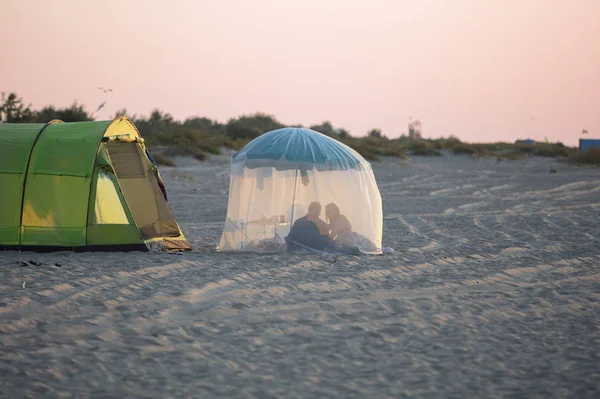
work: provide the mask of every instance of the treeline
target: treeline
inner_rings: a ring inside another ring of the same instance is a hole
[[[2,101],[0,105],[0,121],[7,123],[46,123],[52,120],[57,119],[67,122],[89,121],[93,120],[92,116],[85,110],[84,106],[74,102],[70,107],[58,109],[53,106],[47,106],[39,110],[32,110],[31,105],[26,105],[20,97],[15,93],[6,94],[1,93]]]
[[[223,123],[204,117],[191,117],[179,122],[168,113],[156,109],[147,117],[129,114],[124,109],[117,112],[115,116],[127,115],[135,124],[160,163],[171,165],[170,157],[177,155],[190,155],[202,161],[212,154],[219,154],[223,148],[238,150],[251,140],[268,131],[289,126],[277,120],[274,116],[260,113],[232,118]],[[307,127],[339,140],[353,148],[368,160],[377,161],[386,156],[405,158],[411,156],[441,156],[445,153],[454,154],[466,154],[476,158],[495,157],[498,161],[516,159],[532,155],[552,157],[568,157],[574,154],[575,150],[560,143],[536,143],[535,145],[520,143],[467,144],[454,137],[435,139],[412,139],[406,136],[390,139],[384,136],[379,129],[372,129],[363,137],[354,137],[344,128],[334,127],[330,122],[326,121],[320,124]],[[34,110],[13,92],[7,96],[2,93],[2,103],[0,107],[0,121],[10,123],[45,123],[57,118],[65,122],[94,121],[94,116],[86,110],[84,106],[76,103],[66,108],[45,107],[40,110]]]
[[[191,117],[181,121],[176,120],[168,113],[155,109],[147,117],[128,114],[127,109],[118,110],[115,116],[127,115],[135,124],[146,141],[148,147],[158,149],[158,158],[168,163],[165,157],[181,154],[190,155],[202,160],[211,154],[218,154],[223,147],[238,150],[251,140],[268,131],[288,126],[271,115],[260,113],[232,118],[224,124],[206,117]],[[48,106],[35,111],[15,93],[11,93],[6,97],[3,93],[0,108],[0,120],[9,123],[45,123],[57,118],[65,122],[89,121],[94,119],[93,114],[88,112],[83,105],[75,103],[69,107],[59,108]],[[330,122],[326,121],[320,124],[307,127],[337,139],[352,147],[368,159],[375,161],[381,156],[405,156],[407,150],[399,144],[407,138],[391,140],[382,135],[380,129],[371,129],[366,137],[353,137],[346,129],[335,127]],[[298,123],[292,126],[302,127]]]

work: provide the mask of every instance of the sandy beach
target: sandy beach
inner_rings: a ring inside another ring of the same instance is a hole
[[[177,166],[161,168],[172,209],[194,250],[183,255],[143,253],[0,252],[0,398],[79,398],[83,397],[188,398],[234,397],[239,398],[399,398],[403,397],[476,398],[600,398],[600,168],[579,168],[541,157],[507,162],[448,155],[441,157],[386,160],[372,164],[383,199],[384,225],[383,244],[396,252],[377,256],[275,255],[215,253],[226,214],[229,179],[229,159],[225,154],[201,163],[191,158],[176,159]]]

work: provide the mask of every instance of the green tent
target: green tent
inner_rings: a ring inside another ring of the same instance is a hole
[[[53,249],[86,250],[125,250],[190,249],[189,244],[182,233],[160,190],[158,182],[159,175],[153,171],[153,166],[145,150],[144,142],[133,123],[125,117],[118,117],[111,121],[64,123],[60,121],[53,121],[47,124],[0,124],[0,249],[41,250]]]

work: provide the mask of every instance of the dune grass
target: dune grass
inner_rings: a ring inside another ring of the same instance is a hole
[[[593,147],[584,151],[575,153],[570,156],[567,161],[570,163],[583,166],[585,165],[600,166],[600,148]]]
[[[452,145],[451,149],[454,154],[465,154],[477,158],[494,157],[499,160],[517,160],[522,159],[527,156],[538,156],[556,158],[566,158],[572,155],[575,150],[565,146],[561,143],[537,143],[533,145],[529,144],[515,143],[490,143],[472,144],[457,142]]]
[[[410,140],[404,143],[407,152],[413,156],[444,156],[437,150],[444,147],[440,143],[436,141],[418,140]]]
[[[272,115],[257,113],[231,118],[225,123],[205,117],[195,116],[181,121],[175,120],[171,114],[155,108],[148,117],[127,114],[126,109],[120,109],[115,116],[126,115],[133,121],[151,150],[158,147],[166,149],[162,154],[166,157],[174,155],[188,155],[204,161],[211,155],[219,154],[223,148],[239,150],[251,140],[269,131],[288,126],[280,122]],[[309,128],[345,143],[367,159],[375,162],[384,157],[406,158],[408,156],[443,156],[441,150],[447,150],[458,155],[467,155],[476,158],[488,157],[500,160],[511,160],[520,159],[526,156],[540,156],[558,158],[571,158],[576,162],[595,164],[595,154],[575,156],[576,150],[565,146],[561,143],[545,143],[525,144],[521,142],[509,143],[487,143],[471,144],[462,142],[455,137],[432,139],[412,139],[404,135],[398,138],[390,139],[382,135],[380,129],[371,129],[365,137],[353,137],[344,128],[335,128],[328,120]],[[46,123],[53,119],[60,119],[66,122],[88,121],[95,119],[82,106],[75,103],[69,108],[61,109],[50,106],[38,111],[32,109],[15,93],[10,93],[0,106],[0,111],[10,109],[9,113],[3,112],[3,121],[14,123]],[[168,165],[171,161],[166,158],[160,161]],[[299,123],[292,126],[302,127]]]
[[[152,156],[158,165],[165,166],[176,166],[174,162],[168,157],[162,153],[160,152],[156,152],[158,153],[153,153]]]
[[[526,156],[523,152],[516,150],[514,150],[507,153],[500,154],[496,155],[496,159],[499,160],[518,160],[522,159]]]
[[[464,143],[456,143],[452,148],[452,152],[458,155],[462,154],[465,155],[469,155],[473,157],[481,157],[489,155],[489,152],[484,148],[480,146]]]
[[[169,162],[167,156],[182,155],[186,155],[191,156],[200,161],[204,161],[211,155],[220,155],[222,147],[235,150],[239,150],[250,141],[249,139],[235,138],[220,134],[206,134],[193,129],[175,129],[174,131],[161,133],[151,137],[147,142],[149,148],[160,147],[168,148],[166,152],[162,154],[165,158],[164,162]]]
[[[404,150],[396,140],[390,140],[386,138],[376,137],[370,137],[358,138],[349,137],[340,139],[341,142],[347,145],[355,150],[367,160],[376,162],[380,161],[381,157],[394,157],[405,158],[406,155]]]
[[[393,157],[405,159],[409,156],[443,156],[441,150],[447,150],[456,155],[464,155],[476,158],[495,158],[500,161],[507,160],[518,160],[530,156],[539,156],[565,159],[574,155],[577,151],[558,143],[538,143],[534,145],[503,143],[496,143],[474,144],[461,142],[457,139],[423,139],[413,140],[403,137],[396,139],[388,139],[384,137],[333,137],[355,150],[366,159],[373,162],[380,162],[382,157]],[[164,132],[151,137],[148,141],[149,148],[156,146],[165,147],[170,150],[162,154],[166,156],[179,155],[188,155],[202,161],[213,155],[219,154],[223,148],[238,150],[250,141],[250,138],[233,138],[225,134],[208,134],[190,129],[178,129],[171,132]],[[585,158],[584,162],[591,162]]]
[[[394,139],[388,139],[384,137],[358,137],[347,136],[335,138],[352,148],[369,161],[378,162],[384,157],[406,158],[410,156],[443,156],[441,150],[446,150],[456,155],[464,155],[476,158],[495,158],[500,161],[507,160],[518,160],[528,156],[539,156],[565,159],[574,155],[577,151],[560,143],[538,143],[531,145],[516,143],[465,143],[455,138],[445,139],[422,139],[412,140],[405,137]],[[209,134],[191,129],[176,129],[151,136],[148,142],[150,148],[157,146],[169,148],[169,154],[165,153],[162,155],[190,155],[201,161],[206,159],[211,155],[219,154],[223,148],[239,150],[251,140],[248,136],[234,138],[225,134]],[[584,162],[591,162],[586,157]]]

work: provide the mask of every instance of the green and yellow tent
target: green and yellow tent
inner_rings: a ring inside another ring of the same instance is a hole
[[[126,250],[191,249],[161,192],[142,138],[133,123],[125,117],[118,117],[111,121],[64,123],[60,121],[53,121],[46,124],[0,124],[0,249],[39,250],[57,249],[82,250]]]

